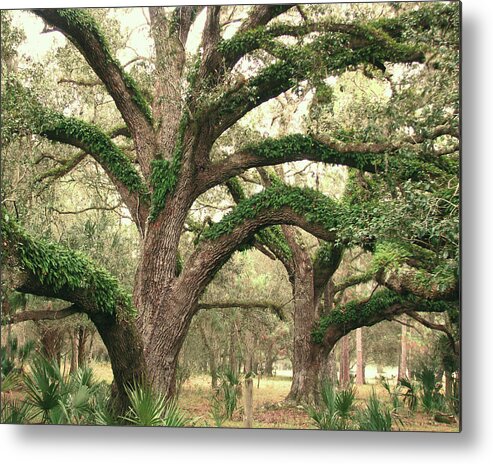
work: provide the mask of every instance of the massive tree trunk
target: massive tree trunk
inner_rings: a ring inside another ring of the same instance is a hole
[[[133,385],[137,382],[145,382],[147,379],[147,368],[141,339],[133,321],[121,320],[118,321],[113,318],[100,314],[89,315],[92,321],[95,325],[107,349],[111,364],[114,378],[112,386],[112,406],[115,411],[120,414],[126,411],[129,404],[127,395],[125,389],[126,386]]]
[[[283,227],[286,236],[293,252],[294,273],[293,278],[294,329],[293,362],[293,377],[291,387],[287,400],[299,402],[304,401],[309,401],[314,398],[317,387],[320,364],[319,351],[318,347],[313,344],[311,336],[312,329],[318,314],[315,301],[313,275],[313,266],[309,254],[295,240],[294,234],[287,228]]]

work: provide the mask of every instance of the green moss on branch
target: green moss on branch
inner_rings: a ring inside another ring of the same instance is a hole
[[[312,331],[312,338],[315,343],[322,343],[326,332],[330,325],[342,325],[347,326],[349,330],[366,325],[369,323],[375,323],[375,319],[380,315],[384,315],[386,310],[395,305],[404,305],[412,309],[419,311],[432,312],[445,312],[451,307],[451,303],[423,299],[410,294],[404,295],[399,294],[388,289],[384,289],[372,295],[370,299],[359,301],[351,301],[344,305],[339,305],[326,316],[320,318],[318,322]]]
[[[323,143],[318,141],[307,135],[299,134],[294,134],[279,138],[269,138],[257,143],[246,146],[244,150],[258,157],[268,160],[275,160],[279,159],[294,160],[302,157],[306,157],[328,163],[335,164],[341,164],[350,166],[365,170],[369,169],[373,171],[380,167],[384,167],[384,154],[376,154],[360,152],[342,152],[330,147]]]
[[[77,118],[66,117],[62,115],[48,110],[44,110],[44,117],[39,129],[39,133],[57,141],[71,143],[75,141],[75,144],[97,158],[104,167],[132,192],[145,193],[147,189],[142,181],[140,176],[132,163],[122,151],[111,141],[110,137],[98,129],[97,127]]]
[[[160,212],[164,209],[168,195],[173,192],[178,182],[182,163],[185,135],[190,119],[188,111],[186,109],[181,118],[179,127],[177,140],[171,157],[171,161],[164,159],[157,159],[152,161],[151,166],[152,167],[150,181],[151,185],[153,189],[151,199],[151,208],[149,218],[152,221],[156,220]]]
[[[107,40],[92,15],[84,9],[76,9],[68,8],[57,10],[58,15],[66,21],[68,25],[78,30],[83,31],[92,35],[98,43],[108,63],[114,65],[118,68],[126,87],[132,95],[132,99],[136,105],[151,124],[152,122],[152,116],[150,107],[134,79],[129,74],[125,72],[123,68],[117,59],[113,57]]]
[[[21,267],[33,274],[42,286],[45,286],[55,294],[60,293],[60,298],[73,291],[86,291],[93,307],[89,309],[117,316],[122,318],[136,315],[136,310],[132,303],[131,295],[121,287],[116,278],[103,268],[99,267],[81,253],[64,247],[59,244],[40,239],[35,239],[10,218],[4,209],[2,213],[2,239],[5,245],[12,247]]]
[[[337,218],[340,213],[339,206],[335,201],[312,189],[287,186],[279,182],[275,182],[272,186],[253,196],[239,202],[235,209],[221,220],[208,228],[202,235],[202,239],[214,239],[222,235],[230,233],[246,219],[254,219],[261,211],[270,209],[278,210],[284,207],[288,207],[301,216],[308,222],[321,225],[329,231],[335,231],[337,227]]]

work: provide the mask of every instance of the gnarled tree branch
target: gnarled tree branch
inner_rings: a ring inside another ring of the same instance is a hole
[[[279,305],[275,303],[266,301],[251,302],[241,301],[227,301],[223,302],[204,303],[204,302],[199,303],[199,309],[228,309],[232,308],[245,309],[267,309],[272,311],[278,316],[281,321],[285,319],[283,312],[283,305]]]
[[[40,17],[63,33],[77,48],[105,86],[115,103],[130,131],[135,141],[139,153],[153,152],[153,142],[151,116],[150,109],[142,94],[133,80],[123,69],[119,62],[111,54],[107,41],[89,12],[83,9],[35,9],[31,11]]]
[[[274,185],[262,192],[240,202],[234,210],[220,221],[212,225],[202,233],[201,242],[187,262],[181,275],[179,285],[184,285],[191,293],[199,295],[215,274],[229,258],[235,250],[251,242],[257,232],[266,227],[281,224],[295,225],[320,238],[327,241],[334,241],[336,237],[337,218],[340,213],[338,204],[318,192],[281,185]]]
[[[76,305],[72,305],[67,307],[60,310],[38,310],[24,311],[18,312],[2,320],[2,325],[7,324],[16,324],[21,322],[30,321],[53,320],[58,320],[83,312],[81,308]]]

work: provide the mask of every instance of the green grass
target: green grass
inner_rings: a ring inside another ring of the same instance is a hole
[[[253,401],[254,405],[254,428],[301,429],[316,429],[312,421],[303,409],[284,404],[283,401],[289,392],[291,381],[290,377],[284,376],[265,377],[260,380],[260,388],[257,388],[257,378],[254,379]],[[210,397],[212,393],[210,377],[206,375],[194,375],[184,383],[178,401],[178,406],[193,420],[196,427],[214,427],[214,421],[211,415]],[[401,413],[402,425],[398,425],[400,430],[413,431],[458,432],[458,425],[441,424],[434,421],[432,416],[421,412],[410,414],[405,408]],[[356,386],[356,407],[363,407],[368,400],[373,388],[381,401],[391,407],[392,405],[388,394],[379,383]],[[94,372],[95,379],[111,383],[113,377],[109,363],[92,362],[90,366]],[[222,426],[226,428],[243,428],[242,412],[243,398],[239,399],[237,411],[233,415],[232,420],[225,421]]]

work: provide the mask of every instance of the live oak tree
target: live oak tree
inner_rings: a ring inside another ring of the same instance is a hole
[[[442,36],[440,56],[432,65],[436,68],[447,63],[449,70],[440,81],[425,66],[411,78],[400,77],[397,86],[387,74],[380,81],[390,80],[392,99],[378,98],[360,100],[350,88],[351,81],[344,83],[348,102],[338,113],[346,111],[348,116],[329,117],[334,105],[339,103],[332,88],[322,85],[317,87],[312,105],[310,127],[319,141],[329,137],[333,144],[340,138],[340,146],[346,146],[345,139],[379,140],[381,144],[360,144],[375,153],[388,153],[389,145],[385,142],[391,134],[394,149],[406,147],[405,139],[394,133],[396,125],[401,124],[416,128],[423,124],[428,133],[407,140],[420,155],[416,158],[402,159],[399,167],[357,176],[357,183],[374,187],[361,189],[356,198],[367,198],[366,202],[357,201],[362,208],[357,214],[366,221],[356,232],[364,231],[360,238],[344,241],[341,222],[337,243],[327,242],[314,253],[307,251],[306,245],[289,225],[277,229],[268,229],[257,237],[256,246],[260,245],[267,255],[279,259],[285,267],[293,287],[294,331],[293,381],[289,398],[299,401],[308,398],[316,392],[319,376],[325,374],[321,369],[335,343],[351,330],[387,319],[391,320],[406,312],[415,313],[412,307],[426,308],[419,301],[393,304],[389,311],[375,311],[375,318],[361,318],[355,325],[347,324],[343,317],[339,325],[328,316],[334,305],[335,294],[355,285],[369,281],[401,294],[413,294],[422,298],[453,300],[457,298],[456,259],[447,259],[453,255],[457,258],[458,244],[456,238],[450,241],[443,237],[430,237],[431,230],[449,229],[450,237],[457,235],[457,212],[455,204],[449,211],[437,211],[436,204],[450,201],[442,198],[444,184],[455,193],[453,203],[457,201],[457,166],[442,164],[441,157],[449,155],[457,160],[457,133],[451,133],[450,145],[426,155],[434,141],[442,135],[440,125],[448,116],[436,117],[442,111],[454,111],[457,107],[457,94],[450,93],[450,88],[457,88],[457,68],[450,67],[458,55],[458,35],[455,29],[445,41]],[[334,286],[332,279],[341,262],[344,248],[362,244],[367,251],[375,254],[375,265]],[[320,317],[324,320],[326,336],[323,350],[320,342],[314,343],[312,330]],[[241,186],[229,180],[228,185],[230,192],[237,202],[244,200]],[[368,79],[377,80],[366,71],[366,76],[352,73],[358,87],[369,88]],[[434,93],[431,97],[409,105],[410,87],[416,96]],[[394,192],[397,185],[407,205],[405,211]],[[438,285],[448,290],[433,293],[432,281],[445,280]],[[455,310],[453,303],[433,307],[437,311]],[[259,171],[266,186],[271,184],[265,171]],[[434,23],[434,34],[439,38],[442,25]],[[378,292],[367,297],[376,301],[385,294]],[[417,256],[428,255],[426,264]],[[418,110],[423,112],[424,118],[415,117]],[[421,164],[425,159],[432,160],[432,165]],[[413,287],[399,281],[414,281]],[[410,170],[411,159],[418,164]],[[435,113],[435,119],[430,121],[429,113]],[[412,263],[406,263],[407,257],[413,256]],[[356,300],[350,304],[363,308]],[[413,31],[418,37],[421,33],[418,28]],[[420,286],[417,281],[418,274],[422,280]],[[388,272],[390,267],[395,267],[394,272]],[[424,288],[425,280],[429,291]],[[418,197],[420,203],[416,211]]]
[[[358,240],[367,236],[363,219],[382,212],[372,202],[339,202],[309,188],[292,187],[276,180],[259,193],[240,200],[234,210],[204,230],[184,263],[178,250],[191,205],[204,193],[229,181],[249,169],[303,160],[342,165],[369,173],[405,171],[409,179],[437,163],[420,154],[413,156],[415,145],[437,148],[431,141],[443,136],[457,137],[457,124],[442,114],[432,114],[425,128],[416,121],[416,132],[402,135],[398,122],[385,141],[363,140],[348,134],[344,140],[334,140],[312,134],[294,133],[277,139],[253,140],[222,160],[210,156],[215,143],[250,111],[303,83],[321,89],[325,78],[358,68],[383,71],[393,64],[423,63],[427,58],[426,40],[410,40],[409,30],[434,31],[433,22],[458,23],[457,5],[421,6],[414,11],[396,12],[380,19],[312,20],[292,5],[258,5],[248,8],[233,36],[225,39],[223,24],[228,14],[228,6],[160,8],[151,6],[148,11],[154,59],[148,70],[153,84],[144,90],[116,58],[94,14],[84,9],[35,9],[31,11],[45,21],[48,29],[64,35],[74,46],[113,101],[125,124],[110,133],[93,123],[50,108],[12,72],[3,77],[3,142],[7,144],[24,135],[40,137],[53,142],[53,150],[60,144],[78,148],[75,156],[49,174],[54,178],[69,172],[85,157],[91,156],[107,174],[140,235],[140,255],[132,294],[128,293],[111,274],[78,252],[33,237],[13,219],[12,212],[2,211],[2,232],[11,288],[27,293],[65,300],[72,305],[45,317],[54,319],[78,312],[86,313],[98,330],[108,350],[114,374],[116,400],[125,405],[125,384],[144,378],[168,396],[174,393],[177,358],[192,319],[200,307],[200,298],[212,279],[237,249],[252,245],[266,227],[282,224],[299,227],[329,244],[348,243],[348,237],[359,231]],[[317,322],[310,313],[311,337],[318,351],[330,350],[342,331],[373,324],[401,310],[442,311],[441,293],[415,296],[415,279],[403,279],[390,273],[384,282],[393,289],[343,308],[336,308]],[[199,52],[191,60],[184,49],[192,26],[201,13],[205,18]],[[132,142],[132,156],[113,140],[120,135]],[[442,171],[448,167],[447,146],[441,152]],[[254,58],[261,63],[252,71],[248,65]]]

